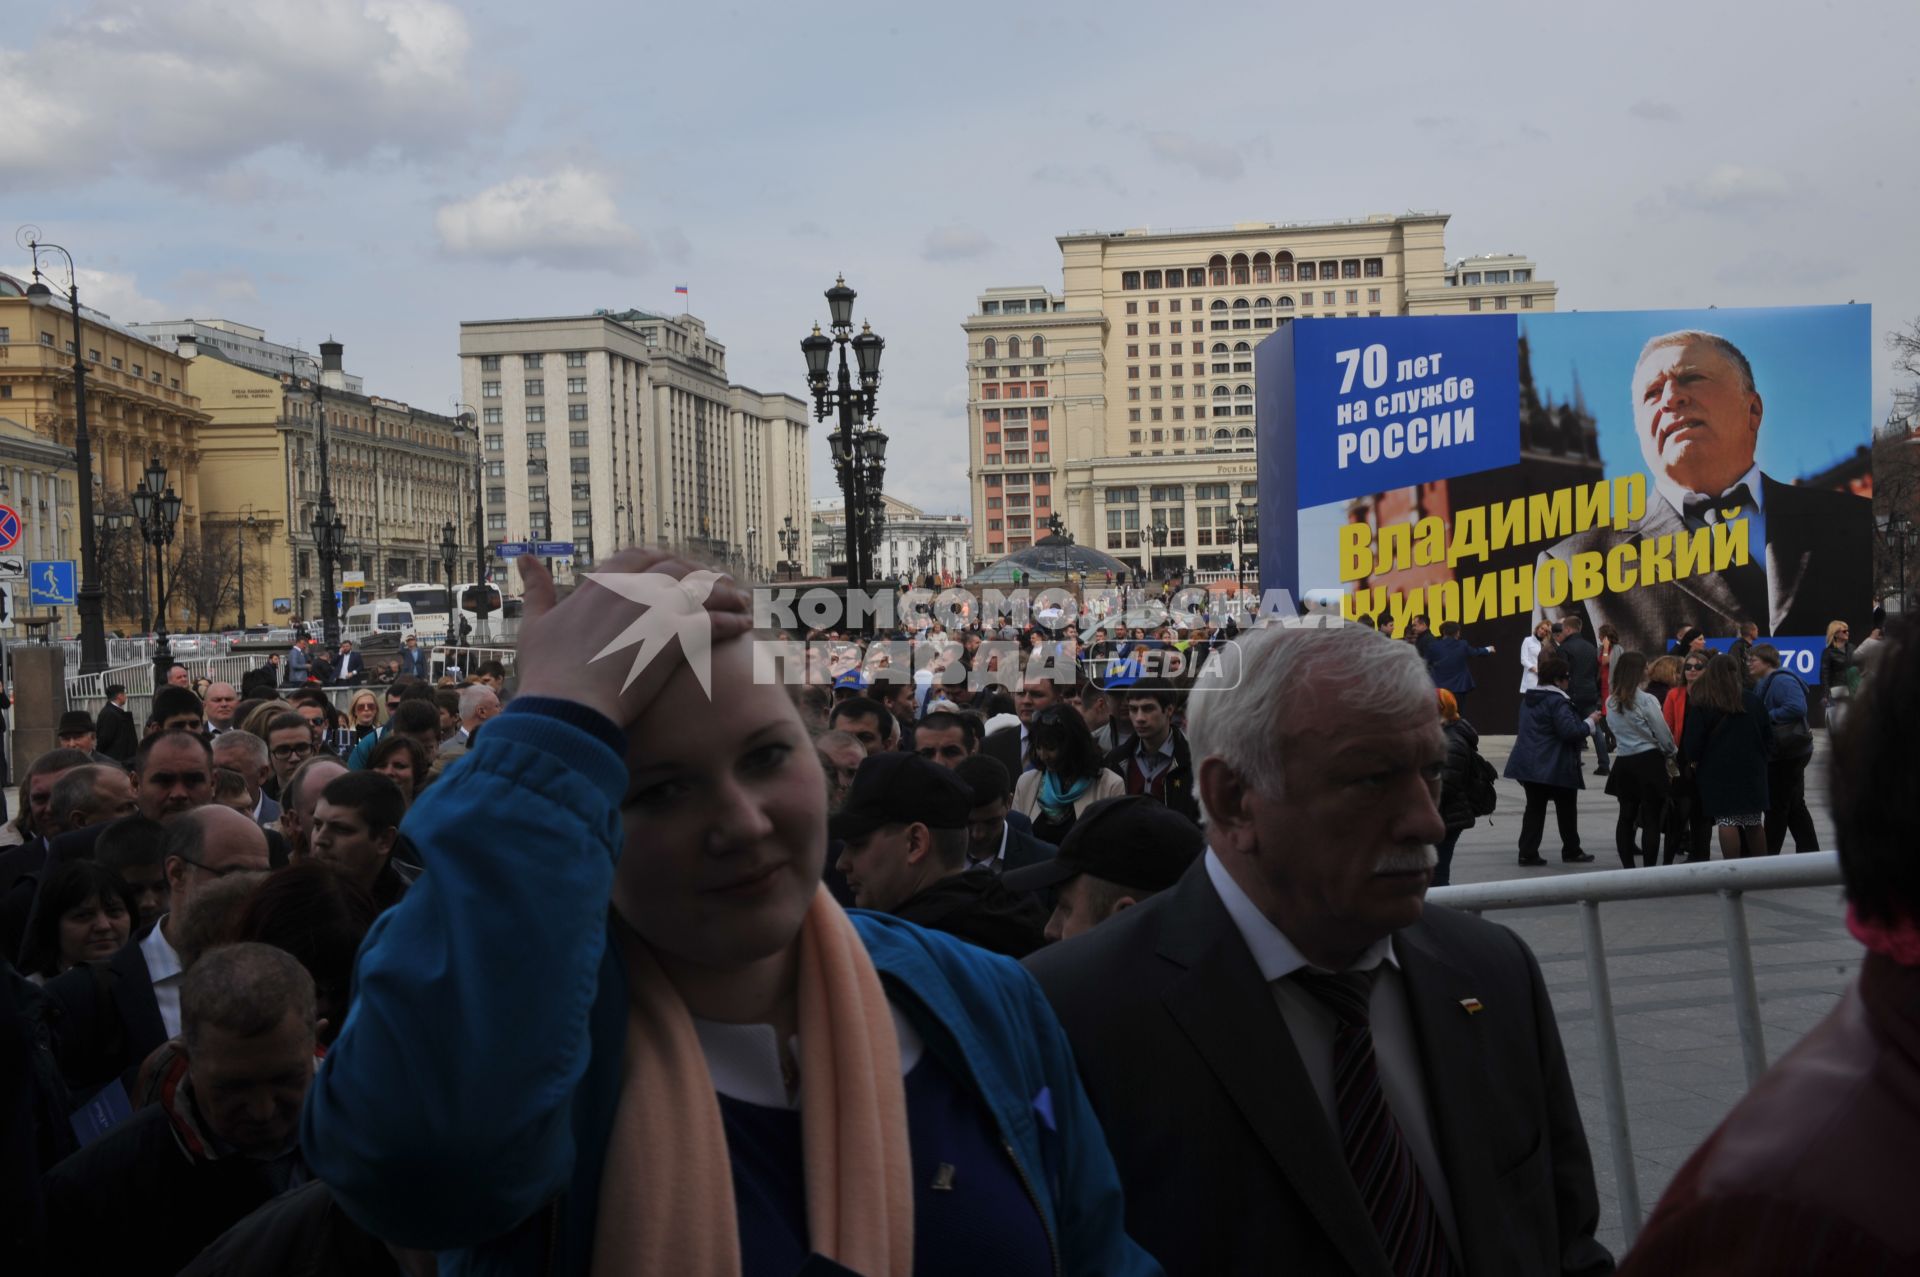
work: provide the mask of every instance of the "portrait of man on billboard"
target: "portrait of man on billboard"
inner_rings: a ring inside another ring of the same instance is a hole
[[[1575,554],[1607,553],[1620,544],[1689,536],[1720,523],[1744,519],[1751,556],[1746,564],[1601,594],[1555,607],[1537,608],[1534,619],[1556,620],[1578,609],[1592,630],[1611,622],[1627,647],[1658,652],[1680,626],[1696,625],[1712,637],[1734,637],[1748,620],[1766,636],[1819,636],[1834,619],[1863,617],[1871,606],[1871,501],[1848,493],[1797,486],[1762,472],[1756,459],[1766,409],[1748,358],[1736,344],[1715,333],[1685,328],[1652,336],[1641,349],[1631,380],[1632,423],[1648,478],[1644,512],[1625,529],[1604,525],[1561,539],[1539,556],[1571,562]],[[1819,423],[1800,422],[1794,429],[1819,429]]]

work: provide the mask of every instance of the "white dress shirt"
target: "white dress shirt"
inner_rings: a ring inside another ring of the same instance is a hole
[[[799,1091],[789,1091],[776,1029],[768,1023],[734,1024],[691,1017],[715,1090],[722,1095],[763,1108],[799,1109]],[[924,1042],[902,1012],[888,1001],[897,1040],[903,1078],[924,1055]],[[789,1043],[793,1059],[799,1059],[797,1034]]]
[[[1372,983],[1369,1010],[1377,1069],[1391,1111],[1399,1124],[1456,1256],[1460,1250],[1448,1187],[1438,1155],[1423,1082],[1419,1053],[1392,939],[1388,935],[1371,946],[1346,970],[1367,971],[1383,967]],[[1205,853],[1205,865],[1212,884],[1273,993],[1283,1020],[1338,1145],[1342,1142],[1334,1084],[1333,1049],[1337,1023],[1333,1013],[1316,996],[1288,977],[1303,969],[1331,975],[1312,966],[1280,929],[1262,913],[1230,874],[1211,847]]]
[[[1745,484],[1751,497],[1751,506],[1735,511],[1734,518],[1745,518],[1751,561],[1757,565],[1766,565],[1767,535],[1764,496],[1764,482],[1757,462],[1727,489]],[[1720,493],[1699,493],[1682,488],[1662,473],[1654,477],[1657,493],[1685,520],[1685,504],[1688,499],[1716,499]],[[1709,525],[1723,522],[1721,510],[1710,507],[1706,514],[1706,521]],[[1768,576],[1768,604],[1770,613],[1773,606],[1771,573]]]
[[[168,1038],[180,1037],[181,1032],[180,989],[183,978],[183,968],[178,954],[167,940],[162,929],[167,916],[163,916],[139,944],[151,979],[155,997]]]

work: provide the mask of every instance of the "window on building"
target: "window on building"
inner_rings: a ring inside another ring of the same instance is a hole
[[[1122,273],[1121,286],[1124,291],[1138,290],[1141,286],[1141,273],[1137,271],[1127,271]]]
[[[585,368],[587,361],[587,354],[583,351],[574,351],[566,353],[566,367],[571,368]]]
[[[576,529],[587,529],[591,527],[592,520],[590,511],[582,510],[575,510],[572,514],[572,526]]]
[[[1494,299],[1495,304],[1494,309],[1497,311],[1505,311],[1508,307],[1508,300],[1505,296],[1501,296]]]
[[[1141,422],[1142,414],[1140,408],[1128,409],[1128,422],[1135,423]]]
[[[483,398],[496,398],[501,397],[501,383],[497,381],[488,381],[482,383],[481,393]]]
[[[587,457],[577,457],[570,458],[569,469],[570,473],[576,475],[587,475],[591,473],[591,459]]]
[[[544,397],[544,379],[526,379],[523,385],[523,391],[527,398]]]
[[[567,381],[567,394],[587,394],[587,381],[585,377],[570,377]]]
[[[1481,298],[1474,297],[1468,299],[1468,310],[1471,312],[1477,312],[1481,310]]]
[[[490,532],[505,532],[507,525],[507,515],[503,512],[489,513],[487,517],[487,527]],[[305,571],[303,566],[303,576]]]
[[[1532,295],[1523,295],[1520,300],[1522,309],[1532,309],[1534,304],[1534,299]]]
[[[998,358],[998,344],[995,338],[989,337],[984,340],[982,349],[983,357],[990,360]]]
[[[1149,289],[1159,289],[1162,285],[1162,272],[1158,270],[1146,270],[1144,274],[1144,286]]]
[[[503,487],[488,487],[487,492],[487,499],[490,504],[502,504],[506,498],[506,491]]]
[[[573,422],[584,421],[588,420],[588,404],[569,404],[568,409],[568,421]]]
[[[524,370],[538,370],[543,368],[543,354],[527,354],[522,357]]]
[[[1381,300],[1381,289],[1377,288],[1369,288],[1367,291],[1367,301],[1372,304],[1378,304]]]
[[[584,430],[569,430],[569,446],[576,448],[589,446],[588,431]]]
[[[504,443],[503,436],[497,435],[487,435],[485,441],[485,450],[489,452],[500,452],[504,450]]]
[[[982,304],[982,314],[999,314],[1001,309],[999,301],[984,301]]]
[[[529,432],[526,436],[526,443],[529,450],[544,450],[546,446],[546,433],[542,432]]]
[[[491,461],[485,463],[485,473],[488,478],[504,478],[504,461]]]
[[[525,411],[527,424],[544,424],[544,405],[527,405]]]
[[[1034,358],[1043,358],[1045,354],[1045,342],[1043,336],[1035,335],[1031,340],[1030,356]]]
[[[483,409],[483,425],[503,425],[503,409],[499,407],[491,407]]]

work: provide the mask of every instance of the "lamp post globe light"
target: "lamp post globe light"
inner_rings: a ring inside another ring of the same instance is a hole
[[[167,548],[173,541],[183,501],[167,483],[167,469],[156,455],[145,471],[141,485],[130,495],[144,541],[154,550],[155,570],[154,614],[155,644],[152,658],[155,690],[165,685],[167,673],[173,663],[167,632],[167,592],[165,580]]]
[[[782,564],[788,579],[793,579],[796,574],[796,557],[801,533],[794,527],[792,516],[788,515],[783,518],[783,525],[777,532],[782,554]]]
[[[837,429],[829,440],[838,483],[842,491],[847,535],[847,577],[849,588],[861,589],[871,575],[879,521],[874,517],[884,476],[885,433],[872,426],[884,340],[865,325],[857,336],[852,332],[852,312],[857,293],[840,277],[825,294],[829,307],[829,335],[817,326],[801,343],[816,420],[824,421],[837,411]],[[859,373],[857,386],[847,357],[850,348]],[[834,348],[838,347],[837,381],[831,377]]]
[[[93,501],[93,468],[87,411],[85,351],[77,286],[77,270],[70,252],[61,246],[41,241],[37,227],[22,227],[16,240],[31,253],[33,281],[25,292],[31,305],[38,307],[52,306],[56,294],[41,278],[40,253],[59,254],[66,261],[68,277],[67,298],[74,323],[73,364],[75,418],[74,443],[81,543],[81,577],[75,600],[80,632],[80,674],[98,673],[107,667],[107,653]]]

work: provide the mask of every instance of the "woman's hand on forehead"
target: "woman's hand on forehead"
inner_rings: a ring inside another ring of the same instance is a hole
[[[634,676],[631,649],[599,659],[648,609],[590,583],[581,584],[565,600],[558,600],[551,576],[536,558],[526,557],[517,562],[524,586],[524,612],[518,635],[519,686],[522,694],[560,698],[589,706],[624,728],[635,722],[687,659],[677,641]],[[745,635],[752,627],[750,595],[724,576],[712,584],[703,601],[714,645]],[[703,568],[657,548],[637,548],[621,552],[597,564],[594,575],[647,574],[682,580]]]

